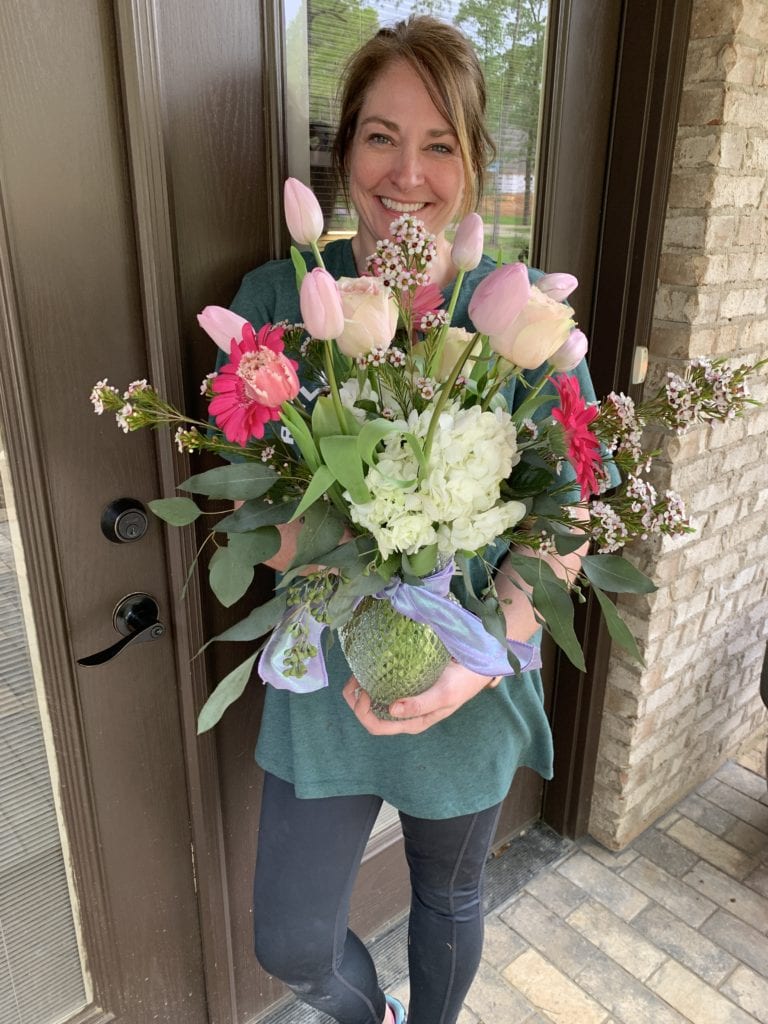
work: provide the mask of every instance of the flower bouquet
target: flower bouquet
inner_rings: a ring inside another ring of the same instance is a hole
[[[336,639],[380,718],[395,699],[425,690],[435,682],[451,658],[484,675],[508,675],[540,666],[537,647],[509,639],[495,581],[501,560],[532,602],[536,617],[577,668],[586,667],[573,626],[572,596],[592,587],[614,641],[640,659],[638,648],[606,592],[652,592],[654,583],[614,552],[633,537],[691,531],[679,498],[656,494],[646,476],[652,455],[641,448],[642,427],[653,422],[678,430],[699,419],[722,420],[740,413],[749,401],[745,380],[755,367],[693,362],[684,378],[673,375],[654,398],[636,407],[628,396],[613,394],[597,405],[584,400],[575,371],[588,346],[566,301],[578,282],[569,274],[544,274],[532,285],[524,264],[500,266],[485,276],[468,302],[474,334],[451,325],[464,278],[482,259],[483,224],[476,213],[460,222],[451,251],[457,275],[448,306],[428,275],[436,246],[419,221],[405,214],[368,259],[368,275],[336,281],[324,268],[318,246],[323,216],[311,191],[290,178],[285,189],[286,218],[293,237],[313,250],[314,269],[292,248],[302,323],[254,326],[228,310],[210,306],[197,318],[227,359],[204,383],[211,421],[195,421],[167,403],[146,381],[136,381],[122,394],[104,379],[91,394],[96,412],[113,411],[123,431],[170,425],[181,452],[212,451],[233,462],[186,479],[178,488],[190,496],[154,500],[149,507],[171,526],[186,526],[200,517],[205,499],[227,502],[197,555],[212,544],[207,576],[220,603],[230,606],[248,591],[257,564],[273,559],[281,545],[280,525],[300,524],[296,553],[272,597],[215,639],[261,644],[217,686],[200,713],[199,730],[210,728],[243,690],[257,661],[261,679],[276,687],[307,693],[327,685],[325,653]],[[594,549],[567,583],[556,571],[559,561],[590,541]]]

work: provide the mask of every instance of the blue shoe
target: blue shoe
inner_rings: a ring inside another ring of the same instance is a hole
[[[405,1009],[401,1003],[395,998],[391,996],[385,996],[387,1004],[393,1011],[395,1018],[395,1024],[407,1024],[406,1019]]]

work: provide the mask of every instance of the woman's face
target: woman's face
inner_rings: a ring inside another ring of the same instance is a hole
[[[465,180],[462,158],[458,141],[451,126],[437,110],[419,76],[403,61],[388,66],[367,90],[359,115],[348,162],[350,196],[359,216],[358,237],[360,249],[366,255],[373,253],[377,241],[388,237],[390,223],[404,213],[411,214],[425,223],[428,230],[438,237],[456,217],[462,202]]]

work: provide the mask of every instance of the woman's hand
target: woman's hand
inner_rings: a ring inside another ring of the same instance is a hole
[[[371,703],[368,694],[360,688],[355,676],[350,677],[343,690],[344,698],[362,725],[373,735],[417,734],[425,731],[438,722],[448,717],[487,686],[492,685],[501,678],[480,675],[452,661],[431,688],[416,696],[400,699],[390,706],[390,713],[403,720],[383,721],[377,718],[371,709]]]

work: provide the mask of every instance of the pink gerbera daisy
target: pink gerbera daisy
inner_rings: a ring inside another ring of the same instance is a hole
[[[602,465],[599,439],[587,428],[599,413],[596,406],[587,405],[581,393],[577,379],[569,375],[557,375],[552,381],[560,400],[560,408],[553,409],[552,417],[563,426],[568,444],[568,458],[574,468],[577,480],[581,488],[581,499],[585,500],[599,489],[596,473]]]
[[[255,335],[252,325],[246,322],[242,327],[242,340],[231,339],[230,361],[221,368],[211,383],[211,389],[214,395],[209,407],[210,413],[228,440],[244,447],[252,437],[262,438],[267,421],[279,419],[281,404],[296,397],[301,386],[296,373],[299,364],[284,355],[283,328],[266,325]]]

